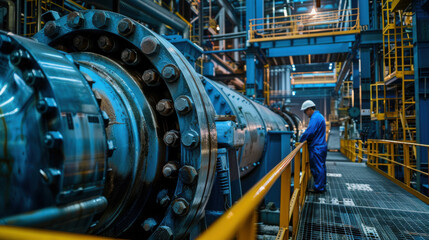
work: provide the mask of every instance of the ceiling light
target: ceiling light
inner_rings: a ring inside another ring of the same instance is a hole
[[[217,25],[216,30],[219,31],[220,29],[219,25],[218,27]]]
[[[317,13],[315,8],[313,6],[311,13],[309,14],[314,15]]]

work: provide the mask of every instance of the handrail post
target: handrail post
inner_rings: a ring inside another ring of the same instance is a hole
[[[409,146],[405,144],[403,144],[404,156],[404,164],[406,167],[404,167],[404,180],[406,185],[409,186],[410,186],[410,179],[411,174],[410,173],[410,169],[408,167],[410,167],[410,155]]]
[[[300,190],[301,190],[300,177],[300,173],[301,165],[300,167],[301,161],[301,156],[300,152],[298,152],[294,159],[294,193],[296,190],[298,194],[296,197],[297,201],[295,203],[293,207],[293,217],[292,224],[293,228],[292,233],[292,238],[295,239],[297,232],[298,228],[299,214],[300,203],[301,197],[300,197],[302,193]]]
[[[358,151],[359,153],[358,162],[361,163],[363,158],[363,148],[362,141],[360,140],[358,141],[359,147]]]
[[[290,199],[291,174],[291,165],[289,164],[281,175],[281,189],[280,210],[280,222],[279,227],[285,229],[285,239],[289,239],[289,227]]]

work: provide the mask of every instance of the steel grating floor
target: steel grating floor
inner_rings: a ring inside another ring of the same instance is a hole
[[[398,186],[369,168],[363,163],[357,163],[338,161],[340,157],[335,154],[335,158],[331,160],[328,154],[327,167],[328,183],[327,192],[320,194],[309,193],[303,210],[297,239],[405,239],[429,239],[429,206]]]

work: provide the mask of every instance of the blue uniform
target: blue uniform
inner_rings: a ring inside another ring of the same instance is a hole
[[[314,178],[314,189],[318,191],[324,191],[326,183],[326,167],[325,163],[327,154],[326,131],[326,125],[325,120],[321,113],[316,110],[312,115],[308,127],[301,137],[299,142],[303,142],[307,140],[308,144],[309,155],[310,163],[310,169]]]

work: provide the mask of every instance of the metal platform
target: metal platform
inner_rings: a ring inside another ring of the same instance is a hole
[[[328,149],[331,150],[339,150],[340,148],[340,140],[339,127],[332,127],[330,130],[330,132],[327,144],[328,144]]]
[[[369,168],[363,163],[344,162],[336,153],[329,153],[327,161],[327,179],[328,183],[327,192],[320,194],[308,194],[302,214],[299,231],[297,239],[416,239],[429,239],[429,206],[401,188]]]

